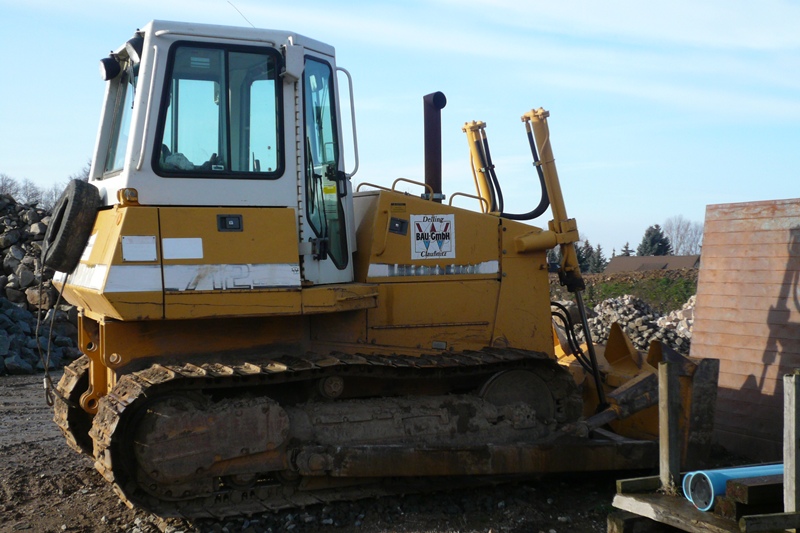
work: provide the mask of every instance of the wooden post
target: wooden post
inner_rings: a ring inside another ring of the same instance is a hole
[[[680,398],[679,365],[675,363],[661,362],[659,366],[659,441],[660,459],[659,459],[661,486],[664,491],[671,494],[677,493],[676,485],[680,482],[681,441],[679,432]]]
[[[784,375],[784,427],[783,440],[784,474],[783,478],[784,488],[784,512],[791,513],[800,511],[798,493],[796,484],[800,465],[798,461],[798,446],[800,442],[798,431],[798,415],[800,411],[798,404],[800,400],[800,370],[795,370],[792,374]]]

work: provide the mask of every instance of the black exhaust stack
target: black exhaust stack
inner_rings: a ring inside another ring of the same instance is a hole
[[[445,95],[440,91],[423,96],[424,112],[424,161],[425,183],[433,189],[433,200],[440,203],[444,198],[442,191],[442,155],[441,132],[441,111],[447,104]]]

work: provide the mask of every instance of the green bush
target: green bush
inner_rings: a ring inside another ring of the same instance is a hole
[[[640,298],[662,315],[681,308],[692,295],[696,294],[698,271],[690,270],[631,272],[620,273],[609,275],[602,274],[590,275],[584,275],[587,289],[584,293],[584,299],[588,307],[592,308],[604,300],[629,294]],[[573,300],[572,296],[559,286],[556,276],[551,281],[551,298],[557,300]]]

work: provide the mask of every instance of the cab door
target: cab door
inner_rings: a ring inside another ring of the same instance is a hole
[[[345,176],[341,145],[341,134],[335,72],[332,59],[321,56],[306,55],[302,84],[303,98],[302,153],[304,154],[303,183],[305,225],[301,225],[301,237],[310,252],[302,257],[304,280],[317,284],[349,282],[353,280],[351,227],[353,223],[352,206],[352,194],[349,181]]]

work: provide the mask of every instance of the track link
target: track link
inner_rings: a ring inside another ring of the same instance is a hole
[[[81,409],[78,404],[81,396],[88,388],[90,359],[83,355],[64,368],[64,373],[57,386],[54,403],[54,420],[64,435],[68,445],[74,450],[85,455],[92,456],[92,441],[88,434],[92,424],[92,416]]]
[[[260,479],[244,489],[222,482],[215,483],[213,491],[175,495],[152,486],[152,491],[139,485],[132,451],[132,433],[141,414],[153,400],[171,394],[190,394],[194,391],[213,393],[233,392],[249,389],[268,396],[272,387],[292,383],[310,383],[334,375],[348,378],[367,378],[372,381],[391,380],[428,381],[435,383],[483,378],[505,370],[534,369],[552,381],[551,390],[558,391],[556,422],[561,425],[581,416],[582,400],[569,374],[544,354],[529,351],[487,348],[480,351],[417,357],[337,353],[269,356],[226,359],[227,363],[205,363],[159,364],[122,376],[109,394],[101,400],[89,434],[94,444],[93,455],[96,467],[113,486],[116,493],[130,506],[141,506],[161,516],[178,516],[186,518],[221,517],[329,502],[378,496],[431,485],[418,479],[389,480],[372,478],[344,478],[314,477]],[[60,386],[65,397],[78,396],[80,379],[89,363],[79,360],[65,375]],[[69,411],[63,405],[56,409],[56,418],[71,447],[85,453],[70,421]],[[448,482],[440,477],[436,482],[440,487]]]

